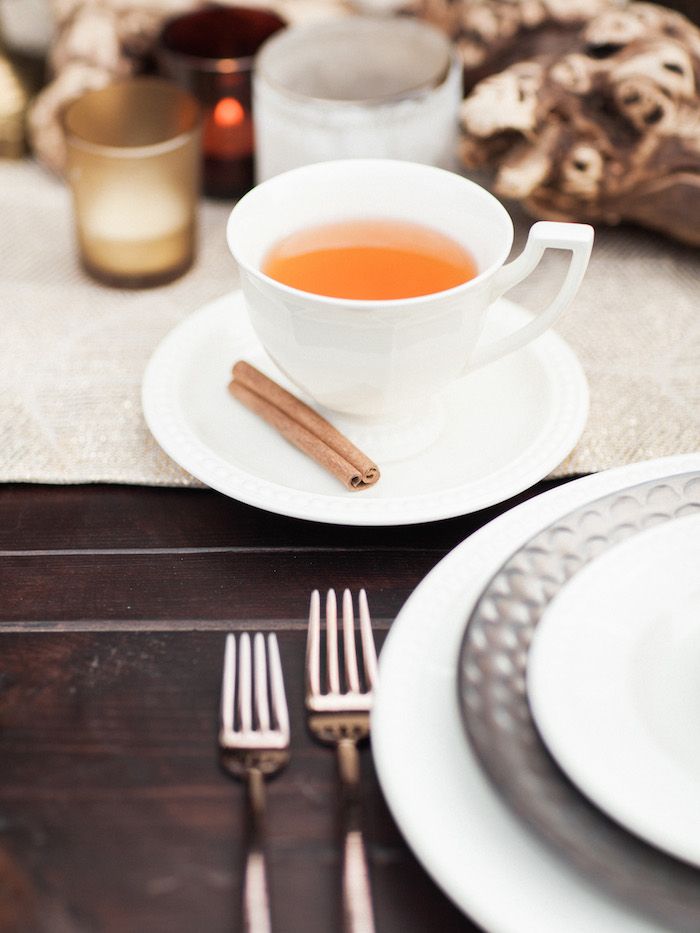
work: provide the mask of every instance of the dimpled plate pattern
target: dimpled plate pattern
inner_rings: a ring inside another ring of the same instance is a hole
[[[610,892],[675,930],[700,930],[700,872],[634,837],[596,808],[567,778],[544,746],[531,715],[526,689],[528,650],[536,627],[551,600],[581,568],[607,549],[648,527],[700,511],[700,471],[644,483],[586,504],[543,530],[507,560],[485,588],[468,621],[459,657],[458,690],[463,722],[472,745],[492,783],[518,816],[578,869]]]

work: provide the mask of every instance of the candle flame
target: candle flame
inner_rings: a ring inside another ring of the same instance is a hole
[[[213,113],[213,117],[216,124],[222,127],[231,127],[236,126],[244,120],[245,114],[244,108],[239,101],[233,98],[223,98],[217,104]]]

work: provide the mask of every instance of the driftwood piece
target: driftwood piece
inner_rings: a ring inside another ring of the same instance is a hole
[[[663,232],[691,245],[700,245],[700,30],[682,15],[653,4],[639,2],[601,13],[581,28],[566,55],[547,56],[514,65],[480,82],[461,106],[461,156],[466,167],[495,170],[494,189],[500,196],[518,198],[529,212],[538,218],[610,223],[635,222]]]
[[[28,117],[28,131],[34,154],[52,171],[62,173],[65,164],[66,152],[60,117],[64,107],[87,91],[98,89],[140,70],[143,56],[151,46],[164,20],[200,4],[191,0],[147,0],[141,3],[130,0],[52,0],[56,35],[49,54],[49,68],[53,78],[35,99]]]
[[[411,12],[441,28],[452,38],[464,66],[465,89],[470,90],[478,81],[515,63],[542,54],[560,54],[567,50],[582,25],[599,13],[617,5],[617,0],[415,0],[410,5]]]

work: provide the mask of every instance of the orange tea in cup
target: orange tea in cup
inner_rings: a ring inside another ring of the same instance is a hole
[[[320,225],[300,230],[284,238],[272,247],[263,261],[262,272],[281,283],[303,291],[330,297],[365,300],[393,300],[429,295],[463,284],[479,274],[470,252],[455,240],[432,228],[415,223],[388,219],[358,219]]]

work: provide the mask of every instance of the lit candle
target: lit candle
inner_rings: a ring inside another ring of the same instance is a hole
[[[210,111],[205,121],[202,142],[204,159],[203,168],[205,193],[215,197],[230,198],[239,197],[252,187],[254,175],[254,148],[252,115],[235,97],[223,97]]]
[[[227,97],[221,99],[209,114],[204,125],[203,140],[204,156],[222,159],[230,159],[251,155],[253,151],[253,125],[251,116],[236,98]]]
[[[156,173],[152,178],[113,177],[85,203],[80,234],[84,259],[89,268],[97,268],[107,276],[141,278],[156,270],[173,268],[182,262],[183,255],[187,255],[193,234],[192,211],[185,192],[160,179]]]

